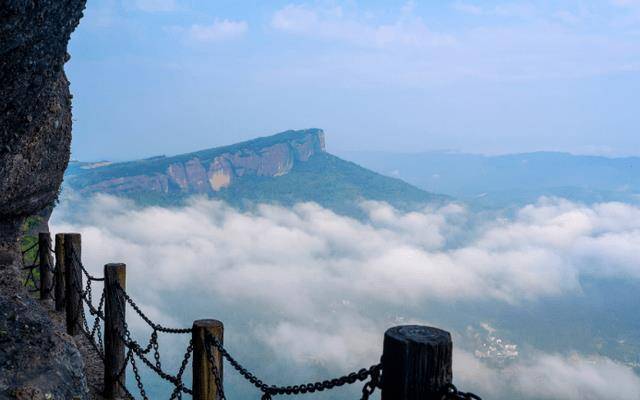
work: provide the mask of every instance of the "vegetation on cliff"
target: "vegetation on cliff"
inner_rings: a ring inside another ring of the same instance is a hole
[[[260,203],[269,203],[289,205],[299,202],[312,201],[342,214],[357,215],[361,212],[358,204],[362,199],[384,201],[402,209],[416,208],[430,202],[444,201],[446,197],[424,191],[397,179],[384,176],[327,153],[324,148],[324,134],[319,128],[300,131],[290,131],[229,146],[221,147],[170,157],[161,156],[143,160],[111,164],[107,162],[97,163],[72,163],[66,176],[67,187],[83,195],[106,193],[133,199],[140,205],[180,205],[188,197],[198,194],[222,200],[239,207]]]

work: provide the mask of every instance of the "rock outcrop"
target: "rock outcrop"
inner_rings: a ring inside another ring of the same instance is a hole
[[[303,202],[313,202],[341,214],[357,217],[366,217],[361,205],[363,199],[383,201],[403,210],[417,210],[429,203],[446,201],[447,197],[425,192],[400,180],[381,175],[326,152],[324,132],[319,129],[292,130],[231,145],[167,157],[161,156],[125,162],[110,163],[106,162],[95,163],[71,162],[65,178],[65,198],[72,204],[92,204],[93,195],[106,194],[129,199],[139,206],[178,206],[189,204],[193,195],[219,200],[239,209],[248,210],[258,204],[273,204],[288,206]]]
[[[15,252],[20,225],[24,218],[40,211],[53,203],[56,198],[69,158],[71,134],[71,99],[68,82],[63,69],[64,64],[68,59],[67,44],[82,15],[86,0],[0,0],[0,100],[0,249],[5,252],[5,259]]]
[[[319,128],[303,131],[289,131],[272,137],[259,144],[250,142],[216,150],[204,151],[171,158],[153,158],[142,162],[155,164],[151,173],[112,177],[81,188],[82,193],[98,193],[125,194],[134,192],[157,193],[212,194],[233,185],[239,178],[251,176],[264,177],[276,177],[288,174],[296,163],[306,162],[315,154],[325,152],[324,134]],[[100,168],[90,167],[100,174]]]
[[[55,323],[37,300],[32,299],[20,286],[17,265],[0,265],[0,399],[38,400],[87,398],[89,393],[84,373],[84,363],[73,339],[64,333],[62,327]]]
[[[71,34],[80,20],[86,0],[0,0],[0,399],[59,399],[86,398],[88,391],[84,376],[82,359],[72,339],[61,332],[40,303],[30,298],[21,284],[21,263],[19,243],[22,223],[27,216],[39,213],[51,206],[56,199],[69,158],[71,134],[71,97],[63,66],[68,59],[67,46]]]

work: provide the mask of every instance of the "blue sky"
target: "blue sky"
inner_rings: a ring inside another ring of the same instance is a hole
[[[325,129],[329,151],[378,150],[410,152],[446,149],[488,154],[545,150],[611,155],[640,155],[640,106],[640,0],[495,2],[491,1],[315,1],[91,0],[69,47],[72,58],[67,67],[74,97],[74,129],[73,158],[84,160],[122,160],[161,154],[174,154],[236,142],[289,129],[317,127]]]

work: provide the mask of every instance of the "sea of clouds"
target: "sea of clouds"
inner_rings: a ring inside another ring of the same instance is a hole
[[[197,318],[216,318],[225,322],[227,346],[269,382],[287,384],[326,378],[378,362],[384,329],[404,323],[430,324],[451,330],[454,336],[454,380],[459,386],[490,398],[583,399],[640,399],[640,377],[628,366],[601,355],[576,353],[570,350],[560,353],[531,348],[514,361],[498,369],[476,358],[457,326],[434,311],[440,305],[500,304],[515,307],[549,297],[581,294],[581,277],[640,280],[640,208],[620,203],[606,203],[587,206],[560,199],[542,199],[507,216],[496,213],[473,212],[459,204],[429,207],[417,212],[401,212],[384,203],[367,201],[361,205],[367,216],[363,221],[341,216],[310,202],[288,208],[262,204],[241,212],[217,201],[194,197],[184,208],[137,207],[127,200],[101,195],[82,205],[72,200],[63,201],[54,214],[52,232],[82,232],[82,261],[93,274],[101,275],[105,262],[127,263],[127,289],[151,317],[167,325],[186,326]],[[357,391],[316,394],[314,398],[352,398]],[[174,338],[165,341],[178,358],[184,347]],[[132,321],[133,330],[145,336],[143,323]]]

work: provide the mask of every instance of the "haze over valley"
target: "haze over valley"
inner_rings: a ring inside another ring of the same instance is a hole
[[[634,399],[640,394],[640,323],[633,316],[640,299],[640,261],[635,250],[640,243],[640,208],[636,203],[582,197],[584,192],[574,188],[564,197],[542,192],[546,187],[589,188],[589,193],[614,193],[619,199],[633,199],[637,185],[635,175],[614,172],[637,165],[636,159],[583,158],[564,154],[491,157],[434,154],[374,157],[360,153],[361,161],[381,171],[395,166],[416,184],[381,175],[327,153],[324,146],[332,137],[318,129],[286,132],[232,145],[175,156],[162,156],[131,162],[73,162],[67,172],[62,200],[52,216],[53,231],[77,231],[83,234],[83,256],[96,274],[106,260],[128,263],[128,288],[154,316],[169,325],[182,326],[203,315],[225,320],[228,346],[270,381],[285,383],[311,376],[329,376],[377,361],[383,330],[399,323],[418,323],[442,327],[454,333],[455,381],[467,389],[495,399],[607,398]],[[257,395],[231,375],[227,390],[237,398]],[[563,164],[562,172],[543,180],[553,166],[537,159],[550,157]],[[357,396],[358,388],[316,397],[338,399]],[[436,169],[449,184],[436,185],[431,180]],[[168,389],[148,374],[158,395]],[[530,186],[529,197],[517,195],[517,187]],[[134,324],[140,336],[147,335],[143,324]],[[592,173],[583,175],[585,161]],[[478,199],[474,192],[492,193]],[[541,392],[538,381],[549,382]],[[610,379],[620,383],[612,389]],[[496,163],[521,166],[500,167]]]

